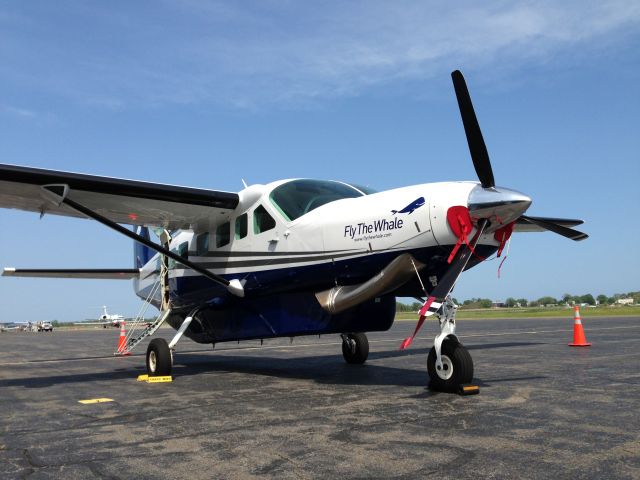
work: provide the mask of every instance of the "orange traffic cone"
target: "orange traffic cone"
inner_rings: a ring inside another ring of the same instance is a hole
[[[579,311],[579,307],[576,305],[574,308],[574,323],[573,342],[568,344],[570,346],[585,347],[593,345],[587,342],[584,332]]]
[[[120,355],[132,355],[127,349],[125,322],[123,320],[120,324],[120,334],[116,353]]]

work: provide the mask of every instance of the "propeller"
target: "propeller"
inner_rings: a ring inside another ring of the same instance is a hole
[[[531,198],[519,192],[496,186],[490,159],[473,106],[465,80],[461,72],[457,69],[451,75],[472,161],[481,185],[473,188],[468,197],[467,206],[470,221],[476,223],[476,233],[468,244],[463,244],[453,257],[449,267],[431,293],[420,310],[418,322],[412,336],[405,339],[400,346],[401,351],[411,344],[427,317],[434,314],[440,309],[467,265],[482,234],[493,231],[502,225],[507,226],[515,222],[520,223],[525,222],[577,241],[587,239],[588,235],[560,224],[560,219],[533,217],[523,215],[531,203]],[[583,222],[573,220],[569,221],[572,226]]]
[[[515,220],[520,222],[524,221],[578,242],[588,238],[587,234],[571,229],[549,219],[522,215],[530,205],[531,201],[528,197],[516,191],[496,187],[490,160],[464,77],[459,70],[455,70],[451,75],[463,123],[471,157],[482,188],[478,187],[469,195],[469,210],[474,218],[492,218],[501,219],[505,224]]]

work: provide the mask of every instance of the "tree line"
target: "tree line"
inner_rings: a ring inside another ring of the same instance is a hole
[[[595,297],[589,293],[581,295],[574,295],[566,293],[561,297],[544,296],[534,300],[529,300],[525,298],[519,298],[509,297],[503,302],[502,306],[510,308],[525,307],[553,306],[558,305],[580,305],[584,304],[591,305],[611,305],[616,303],[619,299],[626,298],[632,298],[635,304],[640,304],[640,291],[616,294],[612,296],[608,296],[604,294],[600,294]],[[453,300],[455,304],[465,308],[491,308],[495,302],[487,298],[474,298],[460,301],[454,297]],[[397,302],[397,311],[402,312],[415,312],[423,305],[418,302],[408,304]]]

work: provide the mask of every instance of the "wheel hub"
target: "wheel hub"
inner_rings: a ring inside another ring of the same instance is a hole
[[[149,369],[151,373],[155,373],[156,371],[157,361],[156,352],[152,350],[149,354]]]
[[[453,375],[453,364],[451,360],[448,356],[443,354],[441,357],[442,362],[442,366],[440,367],[436,364],[436,372],[439,378],[443,380],[449,380]]]

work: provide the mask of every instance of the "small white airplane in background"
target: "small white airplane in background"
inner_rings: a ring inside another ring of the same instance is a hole
[[[121,324],[125,319],[125,317],[121,315],[117,314],[109,314],[107,310],[107,306],[102,306],[103,312],[98,318],[99,322],[75,322],[74,325],[100,325],[106,328],[110,326],[118,328],[122,325]]]
[[[576,241],[588,236],[570,228],[583,222],[578,220],[524,216],[532,199],[516,190],[496,186],[490,160],[463,76],[458,70],[451,74],[473,164],[479,181],[426,183],[380,192],[345,182],[307,179],[282,180],[265,185],[252,185],[237,193],[176,186],[0,164],[0,207],[92,219],[134,240],[134,268],[110,269],[4,269],[4,276],[134,279],[135,294],[160,309],[160,316],[138,337],[128,340],[128,351],[157,330],[165,320],[178,331],[170,342],[154,337],[147,349],[146,363],[149,375],[170,375],[174,348],[183,334],[200,344],[304,335],[341,334],[343,359],[352,364],[365,363],[370,349],[365,332],[389,330],[395,319],[395,296],[425,298],[416,330],[400,347],[406,349],[426,317],[436,314],[441,328],[426,362],[432,388],[453,392],[473,378],[473,360],[454,332],[456,308],[450,294],[461,273],[495,254],[499,256],[513,232],[551,231]],[[150,240],[149,228],[160,229],[160,244]],[[215,178],[214,168],[201,174]],[[443,168],[443,160],[434,163],[433,168]],[[135,225],[135,232],[119,224]],[[377,168],[364,162],[362,168]]]

